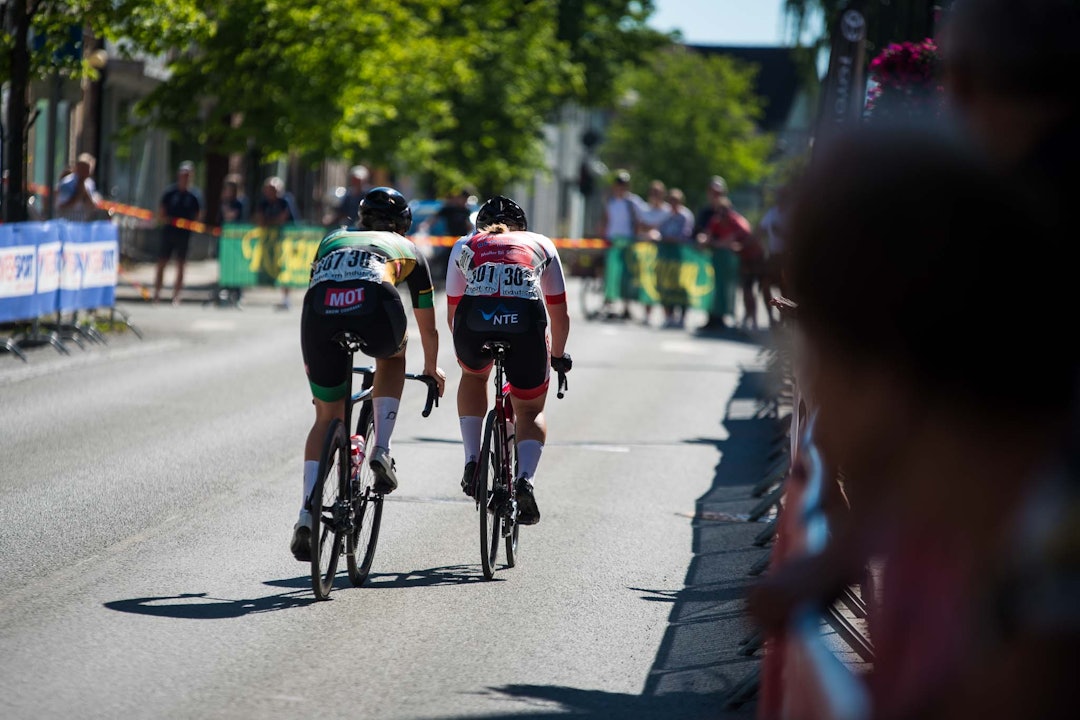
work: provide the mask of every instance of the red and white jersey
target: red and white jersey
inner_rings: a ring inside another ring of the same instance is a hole
[[[543,299],[549,304],[566,303],[565,282],[559,254],[553,242],[546,236],[526,231],[513,231],[499,234],[480,233],[463,237],[456,242],[449,255],[446,285],[448,304],[457,304],[463,296],[492,297],[513,297],[529,299]]]

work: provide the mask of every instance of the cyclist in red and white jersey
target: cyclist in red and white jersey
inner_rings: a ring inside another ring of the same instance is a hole
[[[476,225],[479,232],[459,239],[451,250],[446,282],[448,318],[462,375],[458,389],[458,410],[466,460],[461,486],[467,495],[474,496],[476,468],[480,452],[483,419],[488,409],[487,389],[493,359],[481,349],[486,340],[502,340],[509,344],[505,367],[515,419],[518,472],[515,482],[518,506],[518,522],[526,525],[538,523],[540,515],[535,499],[533,483],[546,438],[546,425],[543,414],[549,380],[549,367],[568,372],[572,363],[565,347],[570,327],[561,259],[553,242],[546,236],[527,231],[526,213],[511,199],[496,195],[479,208]]]

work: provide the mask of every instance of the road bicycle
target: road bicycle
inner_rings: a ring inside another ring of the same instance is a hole
[[[366,451],[374,445],[374,414],[371,396],[375,374],[374,366],[352,367],[348,377],[344,420],[335,418],[328,429],[319,461],[317,479],[308,504],[312,517],[311,540],[311,574],[314,593],[319,600],[328,599],[336,577],[339,558],[344,548],[349,578],[354,587],[360,587],[368,576],[377,546],[383,507],[383,494],[374,490],[374,473],[365,462]],[[421,415],[428,417],[433,406],[438,406],[438,386],[434,377],[406,372],[406,379],[423,382],[427,387],[427,399]],[[348,351],[351,366],[354,354],[363,348],[364,341],[348,331],[335,335],[335,340]],[[359,403],[360,407],[354,436],[349,436],[353,409]],[[362,390],[353,394],[353,377],[356,373],[363,375]]]
[[[487,580],[493,579],[496,572],[500,540],[505,544],[506,568],[512,568],[516,565],[519,531],[516,494],[514,483],[518,471],[513,410],[509,397],[509,383],[505,380],[504,363],[510,345],[502,341],[487,341],[481,348],[493,356],[495,396],[494,406],[487,414],[474,491],[480,522],[480,543],[483,574]],[[568,388],[564,371],[557,371],[558,377],[557,397],[561,399]]]

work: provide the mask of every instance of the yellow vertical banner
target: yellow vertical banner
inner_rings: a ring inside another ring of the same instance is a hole
[[[228,224],[222,227],[219,249],[220,282],[222,286],[231,287],[269,286],[306,288],[310,277],[311,263],[324,233],[322,227],[292,225],[273,227]]]

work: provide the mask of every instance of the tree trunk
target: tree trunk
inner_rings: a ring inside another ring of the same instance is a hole
[[[8,7],[8,33],[15,39],[9,56],[11,72],[3,158],[4,170],[8,172],[7,182],[4,187],[3,222],[21,222],[27,220],[26,161],[25,131],[28,113],[29,57],[28,39],[29,23],[26,0],[13,0]]]

